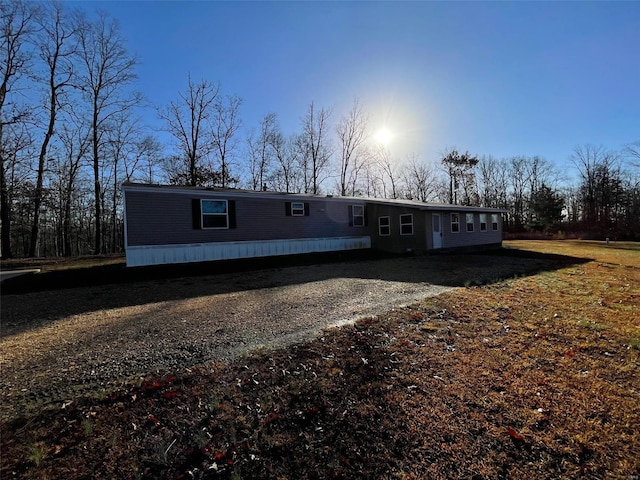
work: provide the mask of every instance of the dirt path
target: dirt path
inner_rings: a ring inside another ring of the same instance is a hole
[[[487,256],[463,256],[459,257],[420,257],[315,265],[204,277],[191,277],[157,281],[2,296],[1,387],[2,419],[13,417],[23,409],[40,408],[44,405],[56,406],[78,395],[96,394],[157,371],[172,371],[215,360],[227,360],[259,347],[279,347],[310,338],[325,328],[387,311],[445,291],[470,281],[486,281],[542,268],[546,265],[544,260]]]

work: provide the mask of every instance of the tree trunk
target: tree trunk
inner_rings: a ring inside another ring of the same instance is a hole
[[[34,196],[34,214],[31,232],[31,239],[29,253],[29,257],[35,257],[38,250],[38,243],[40,232],[39,224],[40,216],[40,210],[42,203],[44,174],[48,145],[54,132],[56,113],[56,97],[53,72],[50,79],[50,85],[52,89],[50,98],[49,123],[41,148],[39,156],[36,188]]]
[[[94,181],[95,209],[95,231],[94,254],[99,255],[102,251],[103,246],[102,239],[102,231],[101,218],[102,214],[101,209],[101,188],[99,176],[99,161],[98,128],[98,113],[97,96],[94,96],[93,127],[93,159]]]
[[[62,235],[63,239],[63,255],[66,257],[71,256],[72,247],[71,240],[71,193],[69,188],[66,193],[65,203],[64,207],[63,226],[63,231]]]
[[[112,240],[111,253],[117,253],[117,237],[118,239],[117,230],[117,195],[117,161],[114,165],[114,185],[112,209]]]
[[[0,210],[1,232],[1,257],[4,259],[12,258],[11,237],[11,207],[8,188],[6,178],[6,174],[4,166],[4,159],[0,157]]]

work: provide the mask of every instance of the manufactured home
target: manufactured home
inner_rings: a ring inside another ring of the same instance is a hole
[[[136,266],[207,261],[363,249],[394,253],[416,252],[423,253],[446,249],[498,247],[502,242],[502,210],[426,203],[414,201],[250,191],[234,189],[151,185],[127,183],[123,185],[125,211],[125,245],[127,266]]]

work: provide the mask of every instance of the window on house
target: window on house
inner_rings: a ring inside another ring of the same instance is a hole
[[[466,216],[466,231],[469,232],[473,232],[474,230],[474,214],[472,213],[467,213]]]
[[[309,216],[310,212],[309,203],[305,202],[285,202],[285,216]]]
[[[460,230],[460,217],[458,213],[452,213],[451,216],[451,229],[452,233],[458,233]]]
[[[492,228],[493,231],[497,231],[499,230],[498,215],[499,214],[491,214]]]
[[[364,205],[352,205],[352,225],[355,227],[360,227],[365,226],[364,215]]]
[[[229,228],[228,204],[227,200],[209,200],[201,199],[201,225],[203,229],[225,229]]]
[[[379,217],[379,235],[382,236],[390,236],[391,232],[390,225],[390,218],[389,216],[385,216],[383,217]]]
[[[480,223],[480,231],[482,232],[486,232],[487,230],[487,214],[481,214],[479,215]]]
[[[413,214],[405,214],[400,216],[400,235],[413,235]]]
[[[292,202],[291,205],[291,216],[304,216],[305,212],[304,203],[300,202]]]

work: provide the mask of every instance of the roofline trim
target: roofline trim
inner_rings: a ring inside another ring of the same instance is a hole
[[[320,195],[278,192],[269,192],[234,189],[163,185],[153,184],[143,184],[126,182],[122,184],[123,192],[147,192],[151,190],[156,190],[183,195],[208,195],[217,197],[221,195],[238,198],[246,197],[290,200],[294,199],[305,200],[315,200],[336,201],[341,203],[352,204],[367,203],[397,207],[404,207],[416,209],[423,211],[468,212],[507,213],[506,209],[472,206],[468,206],[445,204],[425,203],[417,201],[404,199],[382,199],[366,197],[347,197],[328,195]]]

